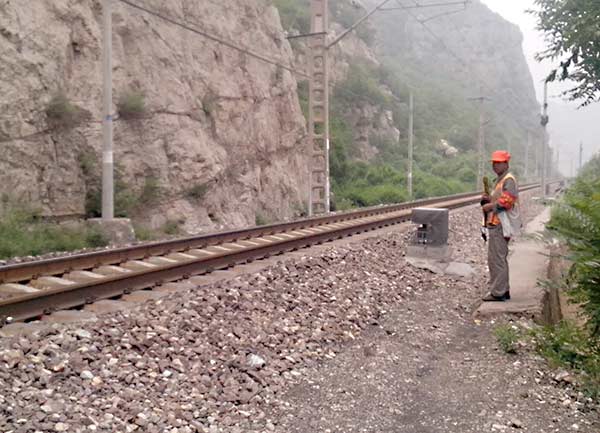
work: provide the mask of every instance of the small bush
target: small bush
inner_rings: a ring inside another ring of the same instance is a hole
[[[137,224],[134,223],[134,230],[136,238],[139,241],[149,241],[154,240],[158,238],[157,233],[153,230],[143,225]]]
[[[46,114],[52,126],[59,127],[72,127],[77,125],[81,119],[81,110],[71,102],[63,92],[60,92],[52,97],[46,109]]]
[[[204,183],[205,184],[198,184],[191,187],[184,192],[184,195],[188,198],[195,200],[200,201],[204,198],[208,190],[209,189],[208,184]]]
[[[120,118],[127,119],[134,119],[141,118],[146,111],[145,100],[145,95],[139,91],[129,91],[120,96],[117,106]]]
[[[378,78],[378,71],[370,65],[364,63],[356,62],[351,64],[345,80],[336,85],[334,89],[334,99],[347,106],[353,106],[358,103],[368,103],[383,108],[389,108],[391,102],[389,96],[382,91],[382,85]]]
[[[145,178],[143,187],[139,197],[139,204],[144,205],[148,205],[156,202],[160,196],[161,192],[158,179],[152,176],[149,176]]]
[[[341,197],[343,198],[335,199],[332,208],[333,211],[347,211],[355,208],[353,201],[345,197]]]
[[[157,178],[150,176],[145,179],[141,192],[137,193],[123,180],[122,170],[118,169],[115,172],[114,213],[115,217],[126,218],[131,217],[131,215],[145,206],[151,205],[157,201],[160,196],[160,189]],[[97,181],[88,186],[86,195],[85,206],[86,217],[92,218],[101,216],[102,206],[102,195],[101,188]]]
[[[138,241],[150,241],[163,239],[166,237],[170,237],[184,234],[181,225],[186,221],[182,220],[169,220],[163,225],[155,230],[143,224],[138,223],[134,223],[134,232]]]
[[[537,351],[546,358],[551,366],[567,368],[582,374],[582,383],[584,391],[591,397],[596,399],[600,398],[600,347],[596,341],[590,338],[586,331],[569,322],[564,321],[557,325],[534,330],[532,333],[535,339]]]
[[[505,325],[500,325],[494,329],[494,333],[502,350],[506,353],[510,353],[513,354],[517,353],[517,347],[518,341],[520,337],[520,333],[517,327],[513,325],[507,324]]]
[[[109,243],[97,229],[67,227],[52,223],[46,223],[40,220],[36,211],[22,206],[18,206],[5,212],[0,222],[0,260],[17,256],[36,255],[57,251],[68,251],[91,247],[105,246]]]
[[[181,233],[181,227],[180,229],[181,221],[169,220],[163,227],[162,229],[165,234],[170,235],[176,235]]]
[[[78,159],[81,171],[83,175],[87,178],[93,175],[94,169],[98,164],[98,160],[95,154],[91,152],[87,152],[79,154]]]
[[[86,243],[89,247],[94,248],[102,247],[108,245],[109,241],[105,235],[101,231],[97,229],[88,229],[86,236]]]
[[[337,195],[337,200],[342,203],[346,200],[350,202],[356,207],[365,207],[383,204],[388,204],[401,203],[407,200],[406,192],[398,186],[391,184],[380,184],[363,186],[356,185],[341,191]]]
[[[270,223],[270,221],[266,216],[259,212],[256,212],[255,217],[255,225],[257,226],[261,226],[266,225]]]

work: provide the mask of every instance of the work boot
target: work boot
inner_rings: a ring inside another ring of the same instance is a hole
[[[484,303],[485,302],[502,302],[510,299],[510,292],[507,291],[506,293],[500,296],[496,296],[491,294],[489,294],[483,298]]]

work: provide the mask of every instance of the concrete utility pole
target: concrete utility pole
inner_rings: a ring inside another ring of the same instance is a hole
[[[541,117],[541,123],[543,130],[542,152],[541,177],[542,197],[545,198],[546,194],[546,186],[547,164],[546,154],[547,140],[547,125],[549,121],[549,118],[547,114],[548,103],[547,102],[547,89],[548,83],[546,80],[544,83],[544,94],[543,113]]]
[[[531,144],[531,131],[527,130],[527,140],[525,152],[524,173],[525,178],[528,179],[529,177],[529,151]]]
[[[583,157],[583,142],[580,142],[579,151],[579,161],[578,174],[582,167],[583,161],[582,163]]]
[[[535,153],[535,179],[539,178],[540,174],[540,146],[536,139],[536,143],[534,147]]]
[[[113,136],[112,101],[112,15],[111,4],[112,0],[104,0],[103,5],[103,110],[103,140],[102,163],[102,220],[112,220],[114,217],[114,183]]]
[[[484,128],[485,124],[484,115],[484,103],[487,98],[482,96],[475,98],[468,98],[471,100],[478,101],[480,104],[480,118],[479,122],[478,143],[477,147],[478,153],[478,161],[477,172],[476,189],[481,188],[484,171],[484,160],[485,138],[485,133]]]
[[[407,183],[407,187],[409,199],[413,199],[413,139],[414,135],[413,131],[414,121],[414,105],[413,94],[411,90],[409,97],[409,132],[408,155],[408,164]]]

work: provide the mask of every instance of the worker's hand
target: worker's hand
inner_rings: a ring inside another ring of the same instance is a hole
[[[482,204],[482,209],[484,212],[488,212],[493,210],[495,206],[493,203],[487,203],[483,205]]]
[[[484,193],[483,195],[482,193],[481,200],[483,202],[490,202],[491,200],[489,195]]]

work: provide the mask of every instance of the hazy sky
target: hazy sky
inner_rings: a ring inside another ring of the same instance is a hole
[[[549,88],[549,113],[550,118],[549,129],[551,136],[551,146],[560,149],[561,170],[566,176],[571,174],[571,159],[574,158],[576,169],[579,142],[584,141],[584,160],[588,159],[593,153],[600,151],[600,103],[581,109],[577,110],[577,104],[565,102],[560,95],[561,91],[569,87],[568,84],[550,83]],[[482,0],[483,3],[509,21],[519,26],[524,36],[523,49],[531,71],[539,101],[541,102],[543,97],[543,80],[550,70],[551,65],[546,63],[541,64],[534,59],[535,53],[543,50],[545,46],[542,34],[535,29],[536,21],[535,16],[524,12],[535,7],[533,0]]]

